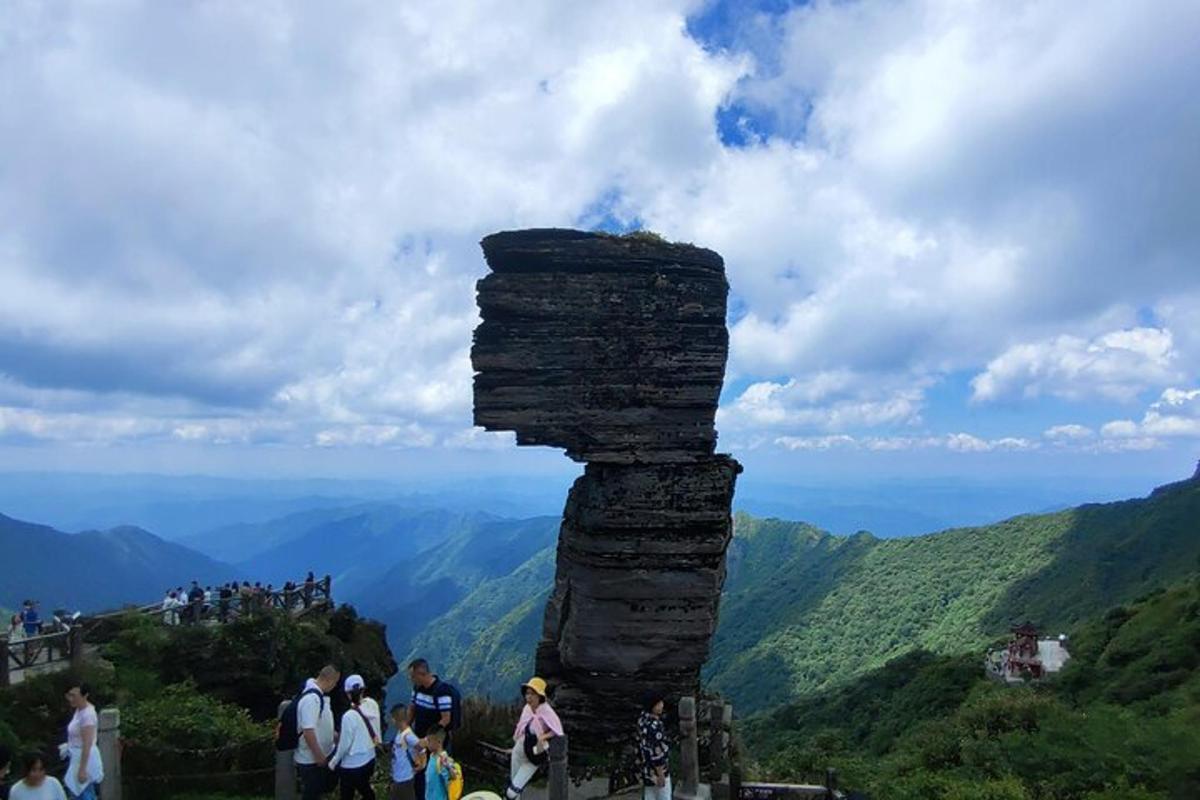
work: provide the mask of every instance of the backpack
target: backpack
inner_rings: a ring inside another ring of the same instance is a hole
[[[446,753],[446,759],[448,762],[449,778],[446,783],[446,787],[448,800],[460,800],[463,794],[464,783],[462,767],[452,758]]]
[[[527,760],[532,764],[536,766],[540,766],[548,763],[548,750],[538,753],[536,749],[539,743],[537,734],[533,730],[532,722],[527,727],[523,738],[522,747]]]
[[[317,688],[308,688],[303,690],[292,699],[282,712],[276,729],[275,750],[280,751],[297,750],[300,739],[300,733],[298,729],[298,704],[305,695],[314,693],[318,695],[320,703],[319,715],[324,712],[325,695]]]

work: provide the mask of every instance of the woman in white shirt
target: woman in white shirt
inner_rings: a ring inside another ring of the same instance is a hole
[[[61,783],[55,778],[46,774],[44,757],[39,753],[30,753],[23,758],[24,778],[11,787],[8,795],[11,800],[66,800],[66,795]]]
[[[338,770],[341,800],[353,800],[356,792],[365,800],[375,800],[375,795],[371,782],[375,766],[376,744],[378,740],[378,722],[370,719],[362,707],[365,688],[363,680],[360,675],[351,675],[344,681],[344,688],[352,707],[342,717],[340,734],[336,751],[329,761],[329,768]]]
[[[95,708],[90,701],[90,689],[86,683],[75,683],[66,694],[67,701],[75,710],[67,729],[67,742],[65,746],[69,760],[64,782],[72,797],[78,800],[96,800],[96,787],[103,779],[104,773],[100,753],[96,745],[98,726],[98,716]]]

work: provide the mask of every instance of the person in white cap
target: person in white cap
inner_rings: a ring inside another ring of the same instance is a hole
[[[377,715],[375,722],[370,719],[363,708],[365,685],[360,675],[351,675],[344,682],[344,690],[351,704],[351,708],[343,714],[340,734],[336,751],[329,761],[329,768],[337,770],[340,786],[340,796],[342,800],[353,800],[356,793],[365,800],[375,800],[375,795],[371,782],[375,766],[376,745],[379,740]]]
[[[535,676],[521,686],[526,703],[514,731],[510,760],[510,781],[506,791],[507,800],[517,800],[526,786],[536,774],[538,767],[546,762],[550,738],[563,735],[563,728],[560,719],[548,703],[546,681]]]
[[[353,688],[363,689],[360,707],[370,723],[375,735],[375,742],[377,746],[382,745],[382,723],[381,710],[376,700],[366,694],[365,682],[361,675],[353,674],[345,680],[344,689],[348,694]]]

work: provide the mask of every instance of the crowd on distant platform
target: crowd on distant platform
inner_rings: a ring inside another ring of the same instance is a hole
[[[388,800],[461,800],[464,773],[452,756],[454,734],[462,724],[462,700],[457,688],[434,673],[425,659],[416,659],[407,666],[412,688],[409,702],[393,705],[389,712],[391,736],[386,736],[378,702],[369,696],[361,675],[349,675],[343,682],[339,669],[328,664],[309,680],[281,714],[276,749],[293,751],[302,800],[318,800],[337,790],[342,800],[376,800],[372,782],[379,756],[390,753]],[[551,740],[564,735],[563,725],[550,703],[547,682],[534,676],[519,687],[525,703],[512,731],[509,778],[504,800],[518,800],[548,758]],[[640,763],[644,800],[671,800],[668,739],[663,719],[665,697],[653,691],[642,697],[642,709],[634,731]],[[335,721],[330,695],[340,687],[350,707]],[[463,800],[501,800],[497,795],[477,791]]]
[[[222,623],[237,615],[251,615],[270,606],[288,610],[312,607],[317,585],[314,574],[310,571],[303,582],[286,581],[278,591],[270,584],[231,581],[217,586],[200,586],[199,581],[192,581],[191,588],[185,591],[182,586],[166,590],[160,605],[163,623],[168,625],[195,624],[214,617]]]

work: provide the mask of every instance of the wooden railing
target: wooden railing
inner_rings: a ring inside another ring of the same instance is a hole
[[[83,650],[82,629],[76,625],[68,629],[30,637],[11,642],[7,636],[0,637],[0,686],[9,686],[13,672],[39,669],[62,663],[68,664],[76,669],[82,662]]]
[[[328,610],[334,603],[331,589],[332,577],[326,576],[308,588],[301,582],[296,589],[264,591],[249,596],[235,595],[228,598],[211,597],[207,600],[200,599],[164,609],[161,602],[103,612],[78,619],[66,629],[12,641],[6,636],[0,636],[0,687],[11,685],[15,673],[25,674],[30,671],[51,668],[79,670],[84,654],[84,640],[94,641],[94,634],[103,624],[131,614],[160,618],[164,624],[220,624],[245,616],[252,616],[269,608],[297,614]]]

